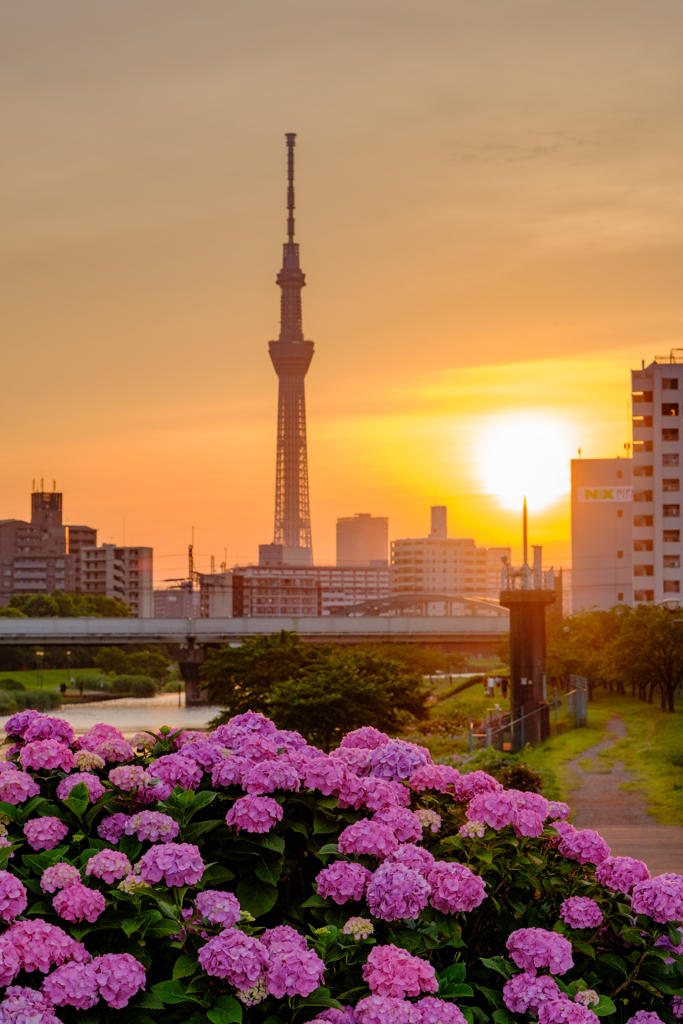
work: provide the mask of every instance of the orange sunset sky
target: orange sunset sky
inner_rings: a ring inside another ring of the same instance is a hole
[[[95,525],[102,540],[154,545],[157,581],[181,575],[193,526],[199,567],[256,559],[258,543],[272,541],[277,383],[266,346],[278,334],[279,293],[275,284],[285,227],[285,131],[297,131],[297,237],[308,285],[303,294],[305,334],[317,344],[306,386],[314,553],[317,561],[333,560],[335,518],[361,511],[390,517],[390,537],[425,535],[430,503],[448,504],[451,535],[519,547],[521,494],[529,493],[532,543],[544,543],[547,563],[570,564],[569,458],[623,456],[628,434],[629,370],[683,343],[683,121],[682,6],[677,0],[99,0],[0,0],[2,162],[0,166],[2,375],[0,518],[27,518],[33,478],[64,491],[67,522]]]

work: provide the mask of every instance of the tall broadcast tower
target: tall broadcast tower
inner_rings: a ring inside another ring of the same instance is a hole
[[[287,223],[288,239],[283,246],[283,264],[276,280],[281,290],[280,338],[269,343],[270,356],[279,380],[275,516],[273,545],[263,546],[262,553],[269,547],[271,557],[286,563],[312,565],[312,548],[309,497],[305,401],[305,376],[313,356],[314,342],[304,340],[302,325],[301,291],[305,284],[305,276],[299,266],[299,246],[294,240],[294,159],[295,133],[287,133],[286,140],[288,159]]]

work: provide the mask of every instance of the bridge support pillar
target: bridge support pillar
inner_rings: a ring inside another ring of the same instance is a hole
[[[191,641],[181,647],[178,656],[178,665],[185,684],[186,707],[206,704],[208,695],[200,676],[200,668],[206,659],[205,651],[202,646],[195,646],[194,642]]]

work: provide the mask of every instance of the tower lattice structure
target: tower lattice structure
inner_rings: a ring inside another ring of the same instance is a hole
[[[305,276],[299,265],[299,246],[294,240],[294,150],[296,135],[288,132],[286,139],[288,164],[287,225],[288,240],[283,246],[283,264],[276,281],[281,290],[280,338],[269,343],[269,353],[279,379],[274,543],[286,549],[305,549],[308,553],[307,561],[312,562],[312,547],[309,496],[305,401],[305,376],[313,356],[314,342],[303,340],[301,291],[305,284]]]

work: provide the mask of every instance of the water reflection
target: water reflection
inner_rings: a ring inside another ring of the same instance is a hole
[[[157,729],[163,725],[186,729],[205,729],[212,718],[216,716],[219,710],[216,706],[189,708],[183,706],[178,708],[178,695],[165,694],[147,699],[125,698],[64,707],[49,714],[69,721],[77,734],[81,734],[97,723],[105,723],[120,729],[127,738],[139,731]],[[3,728],[8,716],[0,717],[0,724]]]

